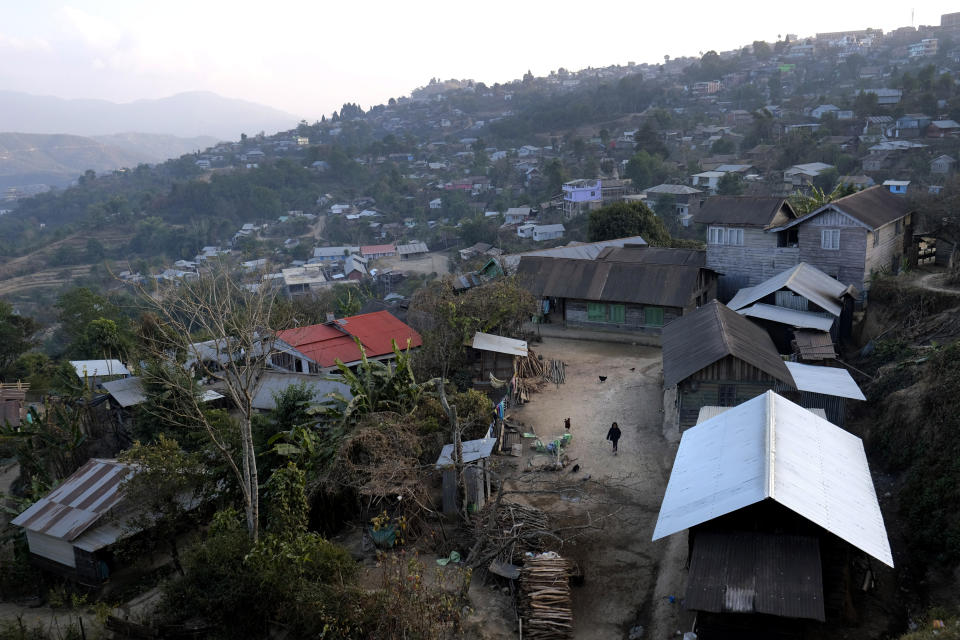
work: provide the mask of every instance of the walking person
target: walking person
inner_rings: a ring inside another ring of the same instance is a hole
[[[618,441],[621,436],[621,431],[617,423],[618,422],[613,422],[612,425],[608,431],[606,438],[607,440],[612,441],[612,446],[613,454],[617,456],[618,446]]]
[[[571,427],[571,420],[568,416],[564,421],[564,425],[566,432],[569,432]]]

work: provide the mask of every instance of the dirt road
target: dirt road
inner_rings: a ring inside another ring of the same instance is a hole
[[[374,261],[371,266],[380,270],[389,269],[410,274],[425,274],[436,273],[441,276],[449,273],[449,259],[446,253],[440,252],[431,252],[422,257],[403,259],[398,256],[381,258]]]
[[[583,493],[530,495],[529,502],[550,512],[555,527],[578,526],[592,522],[603,528],[583,530],[582,535],[560,551],[580,564],[586,577],[584,585],[574,589],[575,638],[588,639],[623,638],[635,623],[645,626],[644,638],[668,638],[676,632],[679,605],[657,606],[670,595],[676,596],[682,560],[677,563],[677,553],[686,554],[686,547],[667,540],[650,541],[676,447],[662,438],[661,350],[639,346],[547,338],[533,349],[546,360],[559,358],[567,364],[565,385],[552,385],[533,395],[529,403],[510,412],[514,420],[522,422],[546,441],[563,433],[563,418],[571,418],[573,439],[566,452],[581,469],[572,473],[572,464],[562,473],[540,472],[541,486],[579,484]],[[615,457],[605,436],[613,420],[618,422],[623,434]],[[658,576],[660,565],[669,566],[675,575]],[[527,450],[519,465],[527,465],[531,455]]]

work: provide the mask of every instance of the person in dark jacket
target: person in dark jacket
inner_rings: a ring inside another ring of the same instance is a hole
[[[608,431],[606,438],[607,440],[612,441],[613,451],[614,455],[616,455],[618,450],[618,441],[621,436],[621,431],[618,426],[617,422],[613,422],[611,427]]]

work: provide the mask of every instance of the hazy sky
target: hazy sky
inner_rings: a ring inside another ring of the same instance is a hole
[[[380,1],[320,0],[297,2],[286,0],[75,0],[0,0],[0,88],[70,98],[101,98],[119,102],[167,96],[182,91],[203,90],[271,105],[312,121],[349,100],[367,108],[426,84],[430,78],[471,78],[491,84],[521,77],[528,68],[540,76],[560,67],[573,70],[591,66],[662,61],[665,53],[673,57],[734,48],[758,39],[774,42],[779,34],[811,35],[816,32],[872,27],[886,30],[911,24],[910,4],[886,0],[873,1],[866,12],[863,3],[813,0],[801,4],[643,1],[586,2],[514,0],[487,0],[472,3],[437,0]],[[960,4],[937,0],[918,1],[913,24],[939,24],[941,14],[960,10]]]

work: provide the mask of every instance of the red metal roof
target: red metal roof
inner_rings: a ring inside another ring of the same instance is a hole
[[[402,349],[407,348],[408,340],[411,347],[422,346],[422,338],[417,332],[387,311],[379,311],[340,319],[330,323],[307,326],[278,332],[278,337],[323,367],[333,367],[338,359],[347,364],[361,359],[361,355],[353,337],[360,340],[368,357],[378,357],[392,353],[391,339]]]

